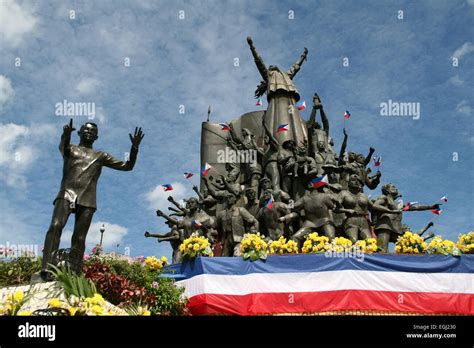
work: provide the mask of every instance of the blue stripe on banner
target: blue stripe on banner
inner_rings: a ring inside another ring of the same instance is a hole
[[[232,275],[243,275],[253,273],[287,273],[310,272],[320,272],[342,270],[392,271],[401,272],[430,273],[474,273],[474,255],[464,255],[458,257],[439,255],[412,255],[390,254],[364,254],[362,259],[360,253],[357,257],[329,257],[324,254],[298,254],[300,255],[276,256],[269,256],[266,261],[245,261],[240,257],[199,257],[193,262],[184,262],[180,264],[171,265],[164,268],[164,276],[174,278],[178,280],[186,279],[201,274]]]

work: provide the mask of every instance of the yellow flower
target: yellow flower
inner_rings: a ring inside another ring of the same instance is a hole
[[[78,308],[76,307],[71,307],[68,309],[71,316],[74,316],[78,310]]]
[[[32,315],[32,311],[27,310],[24,310],[20,311],[16,314],[19,316],[30,316]]]
[[[92,312],[97,315],[101,315],[103,312],[103,308],[98,305],[93,305],[92,308]]]
[[[23,291],[19,290],[17,291],[13,294],[13,297],[14,301],[19,302],[23,301],[24,295]]]
[[[168,261],[168,259],[164,256],[162,256],[161,259],[161,261],[167,263]]]
[[[56,308],[61,308],[63,304],[62,301],[57,298],[53,298],[48,301],[48,305],[51,307]]]

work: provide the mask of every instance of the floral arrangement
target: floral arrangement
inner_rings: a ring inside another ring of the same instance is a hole
[[[267,257],[267,244],[259,233],[255,234],[251,233],[249,234],[244,234],[242,241],[241,240],[240,250],[244,259],[244,260],[249,259],[253,261],[260,259],[265,260]]]
[[[395,245],[395,251],[398,253],[416,254],[423,253],[428,245],[424,242],[423,238],[417,234],[407,231],[401,236],[399,236]]]
[[[112,306],[107,306],[106,302],[100,294],[96,293],[91,297],[83,298],[79,298],[75,296],[71,296],[67,302],[56,298],[50,299],[48,302],[48,308],[55,308],[64,309],[68,311],[71,316],[93,316],[116,315],[124,314],[115,310],[114,311]],[[142,315],[150,315],[149,311]]]
[[[352,241],[346,238],[342,237],[335,237],[327,246],[327,251],[332,252],[339,252],[350,251],[352,248]]]
[[[272,254],[294,254],[298,253],[298,246],[296,242],[292,240],[288,240],[288,242],[282,235],[278,240],[269,242],[269,253]]]
[[[372,253],[377,252],[378,247],[377,244],[377,240],[374,238],[369,238],[365,240],[359,240],[354,244],[354,248],[358,251],[365,253]]]
[[[150,256],[145,259],[145,265],[150,268],[154,270],[159,270],[165,266],[167,265],[167,258],[164,256],[163,255],[159,261],[155,256]]]
[[[11,294],[6,295],[1,299],[0,304],[0,315],[4,315],[13,316],[17,315],[22,316],[26,316],[31,315],[31,311],[20,311],[21,307],[29,300],[30,295],[25,295],[23,291],[19,290]]]
[[[473,254],[474,252],[474,233],[472,230],[471,232],[464,234],[460,234],[457,244],[457,246],[463,253],[468,254]]]
[[[449,255],[458,256],[462,255],[460,250],[453,241],[449,240],[443,240],[441,236],[436,236],[436,237],[432,239],[430,243],[428,245],[425,251],[428,254],[436,254]]]
[[[314,232],[309,234],[308,234],[304,243],[303,242],[302,251],[304,253],[314,253],[325,252],[329,247],[328,242],[329,244],[329,238],[325,236],[319,236],[318,233]]]
[[[96,244],[96,246],[92,249],[91,253],[93,254],[91,255],[100,256],[98,255],[102,254],[103,250],[102,246],[100,244]]]
[[[202,236],[195,232],[188,238],[183,241],[179,248],[182,253],[184,258],[193,259],[199,256],[207,256],[212,257],[213,255],[210,242],[207,238]]]
[[[120,272],[123,274],[117,274],[110,265],[104,263],[97,262],[84,266],[85,278],[93,282],[98,292],[104,296],[110,303],[123,307],[142,302],[154,302],[154,296],[147,291],[144,286],[141,286],[131,281],[135,275],[130,273]],[[77,296],[80,294],[74,294],[78,297],[86,297],[84,296]]]

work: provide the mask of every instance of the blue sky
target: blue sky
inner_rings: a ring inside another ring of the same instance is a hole
[[[199,179],[185,180],[182,172],[199,172],[200,124],[206,117],[208,104],[212,105],[212,121],[224,122],[256,109],[253,93],[260,79],[246,42],[246,36],[251,35],[266,64],[289,68],[307,46],[308,58],[295,80],[303,99],[310,105],[313,93],[317,91],[322,99],[331,122],[331,134],[338,150],[341,143],[344,111],[349,109],[353,117],[345,124],[349,134],[349,150],[365,153],[371,144],[382,157],[382,183],[394,182],[407,200],[431,203],[448,193],[449,200],[440,217],[428,212],[405,213],[403,221],[417,231],[430,221],[435,223],[433,232],[455,240],[459,233],[473,230],[473,123],[474,1],[264,1],[52,1],[39,2],[0,0],[0,244],[42,243],[52,215],[52,202],[59,188],[62,172],[62,159],[57,148],[63,126],[69,118],[55,115],[55,104],[64,100],[95,103],[100,136],[94,147],[122,158],[129,149],[128,133],[142,125],[145,135],[135,168],[131,173],[103,169],[98,188],[98,207],[88,239],[89,247],[98,241],[100,224],[106,223],[105,244],[107,250],[122,252],[128,246],[132,255],[171,255],[170,245],[143,238],[144,230],[166,232],[165,225],[155,216],[155,209],[168,206],[161,184],[173,183],[176,199],[188,198]],[[421,118],[380,116],[380,103],[391,101],[420,103]],[[70,218],[64,233],[66,247],[74,219]],[[77,116],[73,122],[78,126],[87,119]],[[380,187],[370,193],[373,198],[380,194]],[[458,67],[452,64],[452,56],[458,57]],[[349,58],[349,66],[343,67],[343,57]],[[130,67],[123,66],[127,56],[130,60]],[[184,114],[179,113],[180,104],[185,106]],[[234,58],[239,58],[239,67],[234,66]],[[75,11],[75,19],[70,18],[70,10]],[[22,66],[14,66],[19,56]],[[310,107],[302,115],[308,119]],[[184,20],[178,17],[184,10]]]

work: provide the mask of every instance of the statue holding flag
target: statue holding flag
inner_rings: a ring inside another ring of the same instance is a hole
[[[412,203],[408,203],[401,210],[398,203],[396,200],[401,196],[398,190],[394,184],[389,183],[382,187],[382,195],[378,197],[374,204],[376,205],[385,207],[391,210],[398,210],[397,212],[389,213],[386,212],[376,215],[374,220],[375,224],[375,231],[377,235],[377,241],[379,249],[383,252],[388,252],[388,246],[389,242],[396,242],[397,238],[404,233],[402,225],[402,211],[421,211],[432,210],[439,211],[440,204],[426,205],[421,205],[416,202]]]

